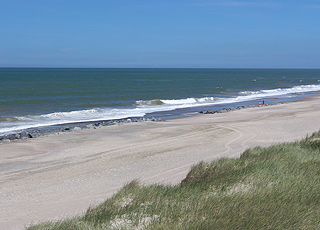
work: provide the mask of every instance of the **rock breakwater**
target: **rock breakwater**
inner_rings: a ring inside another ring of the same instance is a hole
[[[269,103],[267,104],[263,104],[263,105],[261,104],[257,105],[255,104],[243,106],[232,107],[220,109],[218,110],[211,110],[201,111],[198,113],[205,114],[210,114],[221,113],[225,113],[233,111],[238,110],[249,108],[260,107],[265,106],[269,106],[278,104],[280,103]]]
[[[30,138],[35,138],[52,134],[57,134],[65,132],[78,131],[85,129],[96,129],[105,126],[117,125],[121,125],[127,123],[137,122],[152,121],[162,121],[158,118],[148,118],[134,117],[130,117],[132,118],[118,119],[112,120],[98,121],[86,122],[72,123],[57,125],[47,126],[34,128],[30,128],[25,130],[21,130],[11,133],[0,135],[0,143],[5,142],[17,140],[22,140]]]
[[[129,117],[131,118],[109,120],[86,122],[73,123],[57,125],[48,126],[35,128],[31,128],[24,130],[20,130],[12,133],[0,135],[0,142],[6,142],[18,140],[22,140],[31,138],[35,138],[52,134],[57,134],[67,132],[75,131],[79,131],[85,129],[96,129],[105,126],[116,125],[120,125],[128,123],[136,122],[153,121],[161,121],[161,118],[157,118],[151,117],[153,118],[137,117]],[[200,114],[208,114],[225,113],[233,111],[242,109],[258,107],[274,105],[280,103],[274,102],[276,103],[260,104],[251,104],[243,106],[232,107],[228,107],[216,110],[211,110],[199,111]]]

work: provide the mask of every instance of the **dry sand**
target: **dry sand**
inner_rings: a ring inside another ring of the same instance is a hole
[[[257,146],[267,146],[275,143],[298,140],[320,129],[320,95],[307,100],[278,105],[246,109],[222,114],[202,115],[160,122],[145,122],[105,127],[94,130],[84,130],[13,142],[0,144],[0,229],[23,229],[33,223],[66,217],[83,213],[91,205],[95,205],[107,199],[126,183],[136,179],[140,180],[144,184],[156,183],[171,184],[179,183],[187,174],[191,166],[201,161],[209,161],[223,157],[238,157],[247,148]]]

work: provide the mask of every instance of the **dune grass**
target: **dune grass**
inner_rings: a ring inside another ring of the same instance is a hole
[[[192,168],[188,175],[179,185],[173,186],[154,185],[148,186],[141,186],[136,180],[128,184],[112,197],[96,207],[90,207],[83,216],[62,220],[58,222],[49,222],[30,227],[29,229],[108,229],[320,229],[320,131],[301,141],[276,145],[266,148],[257,147],[245,151],[239,159],[223,159],[209,163],[202,162]]]

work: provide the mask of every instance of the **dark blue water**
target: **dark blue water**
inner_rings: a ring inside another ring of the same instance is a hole
[[[0,69],[0,133],[23,128],[82,121],[123,118],[133,116],[142,116],[148,113],[200,106],[208,106],[274,97],[288,98],[311,92],[316,92],[320,90],[320,70],[273,69],[7,69]]]

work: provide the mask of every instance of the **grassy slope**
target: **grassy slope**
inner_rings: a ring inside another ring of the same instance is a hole
[[[141,186],[135,181],[125,186],[115,195],[97,207],[89,208],[84,216],[52,223],[44,223],[28,229],[320,229],[320,138],[320,132],[299,142],[281,144],[266,148],[256,148],[245,151],[240,159],[223,159],[210,163],[201,163],[193,167],[181,184],[173,187],[159,185]]]

